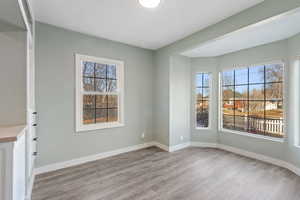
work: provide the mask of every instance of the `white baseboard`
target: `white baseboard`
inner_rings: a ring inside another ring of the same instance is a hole
[[[286,163],[285,161],[284,166],[281,167],[283,167],[287,169],[288,169],[293,172],[299,176],[300,176],[300,168],[299,168],[292,164],[287,162]]]
[[[284,161],[260,154],[255,153],[244,150],[237,148],[221,144],[217,144],[218,148],[220,149],[234,153],[247,157],[262,161],[276,165],[282,167],[284,165]]]
[[[285,161],[260,154],[255,153],[244,150],[237,148],[221,144],[217,144],[218,148],[220,149],[234,153],[258,160],[265,162],[270,163],[274,165],[282,167],[287,169],[293,172],[299,176],[300,176],[300,168],[298,168],[294,165]]]
[[[207,143],[195,142],[191,142],[191,146],[194,147],[210,148],[217,148],[217,144],[215,143]]]
[[[112,151],[102,153],[85,157],[72,160],[53,164],[42,167],[35,169],[34,175],[36,175],[65,168],[74,166],[101,159],[121,154],[146,148],[153,146],[155,146],[163,150],[168,152],[172,152],[180,150],[191,146],[194,147],[211,148],[215,148],[227,151],[241,155],[251,158],[259,160],[279,166],[288,169],[296,174],[300,176],[300,168],[298,168],[294,165],[285,161],[280,160],[269,157],[264,155],[251,152],[237,148],[221,144],[213,143],[203,143],[197,142],[185,143],[169,147],[163,144],[156,142],[151,142],[143,144],[128,147]]]
[[[163,144],[157,142],[153,142],[153,146],[155,146],[165,151],[170,152],[174,152],[188,147],[191,146],[191,143],[189,142],[176,145],[172,146],[167,146]]]
[[[128,147],[112,151],[100,153],[98,154],[80,158],[58,163],[48,165],[38,168],[36,168],[34,173],[36,175],[49,172],[54,171],[61,169],[78,165],[97,160],[125,153],[142,149],[147,148],[153,146],[157,146],[152,142],[148,143],[146,143],[138,145]]]
[[[185,143],[183,143],[178,145],[170,146],[169,148],[169,152],[174,152],[188,147],[191,146],[191,143],[189,142]]]
[[[154,146],[168,152],[170,152],[170,151],[169,147],[163,144],[156,142],[152,142],[153,146]]]
[[[207,147],[211,148],[215,148],[231,152],[237,154],[247,157],[251,158],[265,162],[278,166],[285,168],[293,172],[299,176],[300,176],[300,168],[299,168],[292,164],[282,160],[269,157],[264,155],[251,152],[237,148],[230,146],[221,144],[213,143],[205,143],[193,142],[192,141],[191,146],[197,147],[201,147],[203,148]]]

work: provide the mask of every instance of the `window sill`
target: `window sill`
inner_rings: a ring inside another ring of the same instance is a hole
[[[96,125],[82,125],[76,128],[76,132],[81,133],[79,132],[93,131],[105,129],[109,129],[116,128],[124,127],[126,125],[122,123],[108,123],[110,124]]]
[[[209,127],[206,128],[196,127],[195,130],[211,130],[211,128]]]
[[[274,138],[266,136],[259,135],[243,132],[230,130],[228,129],[220,129],[220,132],[227,133],[235,134],[245,136],[254,138],[267,140],[270,141],[283,143],[285,140],[285,138]]]

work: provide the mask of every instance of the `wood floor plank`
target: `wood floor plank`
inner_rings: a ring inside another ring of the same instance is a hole
[[[153,147],[108,158],[40,175],[36,177],[32,196],[32,200],[203,200],[280,200],[284,199],[291,200],[300,200],[300,177],[293,173],[285,169],[266,163],[224,151],[210,148],[187,148],[183,150],[172,153],[165,152]]]

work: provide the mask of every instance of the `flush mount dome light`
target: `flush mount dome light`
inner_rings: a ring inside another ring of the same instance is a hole
[[[156,7],[160,4],[160,0],[139,0],[139,2],[143,7],[150,8],[155,8]]]

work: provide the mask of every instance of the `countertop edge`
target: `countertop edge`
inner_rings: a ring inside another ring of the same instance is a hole
[[[17,141],[23,134],[25,134],[26,125],[13,125],[11,126],[0,126],[0,143],[4,143],[13,142]]]

